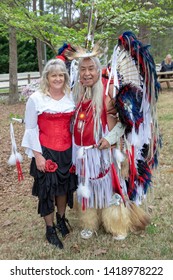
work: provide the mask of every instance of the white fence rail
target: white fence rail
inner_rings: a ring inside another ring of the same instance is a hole
[[[27,85],[28,84],[32,81],[31,80],[39,79],[40,77],[40,73],[38,72],[29,72],[27,73],[18,73],[17,80],[18,78],[18,87]],[[0,89],[8,89],[9,87],[9,74],[1,74],[0,77]]]

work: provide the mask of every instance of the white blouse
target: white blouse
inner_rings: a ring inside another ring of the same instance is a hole
[[[22,147],[25,147],[25,152],[28,156],[30,158],[34,157],[33,150],[42,153],[42,150],[41,145],[39,139],[39,130],[37,122],[38,118],[38,115],[42,114],[44,112],[56,114],[54,113],[67,113],[71,112],[75,110],[75,105],[72,97],[72,93],[68,94],[65,95],[62,99],[58,100],[56,100],[47,95],[43,95],[40,91],[37,91],[31,95],[28,100],[26,104],[25,117],[24,121],[25,123],[25,130],[24,135],[22,141]]]

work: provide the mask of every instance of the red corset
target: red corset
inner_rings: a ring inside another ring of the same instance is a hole
[[[70,148],[72,144],[72,136],[70,130],[70,126],[71,118],[74,114],[74,110],[73,112],[67,113],[55,113],[57,114],[45,113],[45,112],[38,116],[39,136],[39,138],[41,145],[56,151],[64,151]]]

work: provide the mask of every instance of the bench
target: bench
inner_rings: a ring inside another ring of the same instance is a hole
[[[173,71],[169,71],[165,72],[157,72],[158,79],[159,80],[157,81],[161,83],[166,82],[167,86],[167,88],[171,88],[171,84],[169,83],[173,82]]]

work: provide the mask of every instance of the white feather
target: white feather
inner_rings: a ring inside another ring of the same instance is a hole
[[[139,87],[140,87],[141,83],[141,79],[136,65],[133,59],[129,53],[125,50],[124,49],[118,53],[117,56],[117,71],[119,72],[121,79],[122,83],[130,83],[134,84]]]
[[[80,159],[84,157],[85,153],[84,147],[80,147],[77,152],[77,159]]]
[[[115,156],[117,161],[119,162],[123,162],[125,158],[124,154],[118,149],[115,149]]]
[[[16,155],[16,157],[19,161],[20,162],[24,161],[23,160],[23,158],[21,154],[17,152]]]
[[[90,191],[88,187],[89,186],[86,186],[81,183],[80,183],[77,190],[77,194],[79,197],[83,197],[88,199],[90,196]]]
[[[10,155],[8,162],[9,165],[15,165],[16,163],[16,157],[14,153]]]
[[[22,162],[23,160],[23,158],[21,154],[17,152],[16,154],[12,153],[9,158],[8,160],[8,164],[11,165],[16,165],[16,161],[19,160],[19,162]]]
[[[131,144],[137,147],[140,147],[140,140],[139,136],[135,131],[135,129],[133,125],[132,133]]]

